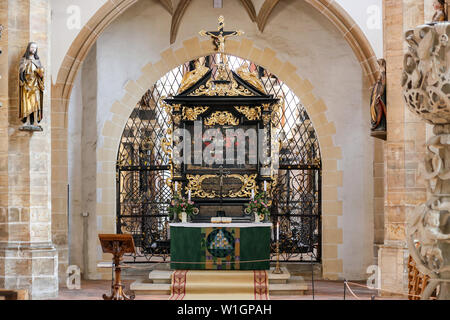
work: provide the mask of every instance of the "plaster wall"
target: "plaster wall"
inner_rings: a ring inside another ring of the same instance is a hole
[[[83,254],[90,239],[97,240],[97,231],[101,226],[101,219],[96,218],[95,214],[96,198],[96,186],[95,182],[96,172],[97,118],[97,66],[96,61],[97,57],[96,44],[90,51],[76,79],[70,102],[68,116],[69,120],[68,129],[69,134],[68,149],[70,200],[70,216],[69,220],[71,225],[70,240],[70,264],[79,265],[85,275],[89,264],[89,256]]]
[[[52,72],[54,81],[66,53],[81,29],[97,11],[100,8],[108,1],[106,0],[50,0],[52,11],[52,43],[58,43],[58,46],[52,46],[51,54],[52,56]],[[373,47],[377,57],[382,57],[383,49],[382,42],[383,32],[382,28],[374,28],[370,21],[378,18],[377,12],[374,11],[374,6],[381,9],[379,18],[381,21],[382,0],[336,0],[337,3],[343,7],[358,24]],[[257,14],[265,0],[252,0]],[[230,2],[239,2],[239,0],[225,0],[223,6],[228,6]],[[80,23],[78,28],[76,21],[78,14]],[[239,11],[244,11],[243,7],[239,6]],[[178,1],[173,1],[174,7]],[[212,8],[212,1],[208,3]],[[248,15],[244,18],[248,21]]]
[[[369,135],[368,90],[360,66],[351,49],[334,26],[314,9],[302,1],[285,0],[276,7],[262,36],[255,25],[251,23],[239,3],[225,1],[223,10],[209,8],[195,0],[186,12],[176,42],[172,47],[174,52],[183,45],[183,41],[197,35],[200,29],[217,27],[217,15],[222,14],[227,17],[226,26],[246,30],[245,38],[253,40],[256,47],[273,49],[279,58],[290,63],[297,68],[297,73],[312,82],[314,95],[322,99],[328,107],[327,118],[335,124],[334,143],[342,148],[342,159],[338,161],[338,170],[343,170],[343,181],[337,195],[326,195],[343,201],[343,215],[337,217],[339,227],[343,229],[342,244],[338,246],[337,257],[343,260],[341,276],[351,279],[366,279],[365,268],[372,263],[373,225],[373,141]],[[97,41],[96,52],[96,63],[82,70],[95,68],[97,77],[96,101],[92,100],[88,107],[84,105],[83,112],[95,116],[96,122],[94,127],[97,135],[97,150],[105,143],[100,138],[103,125],[113,117],[108,109],[125,95],[125,83],[139,78],[143,66],[150,62],[155,63],[161,59],[160,54],[169,47],[170,14],[155,0],[149,0],[136,3],[107,28]],[[114,211],[108,220],[92,211],[89,225],[96,225],[98,230],[109,230],[114,233]],[[95,238],[90,239],[88,253],[92,279],[100,276],[94,272],[96,261],[103,258]],[[101,171],[97,164],[97,169],[69,167],[74,178],[83,172],[82,189],[93,183],[96,171]],[[86,200],[91,208],[112,195],[96,191],[96,199],[90,197]],[[79,95],[79,90],[85,90],[93,82],[75,85],[72,96]],[[69,127],[76,124],[70,115],[76,103],[72,101],[69,111]],[[88,169],[92,176],[85,176]],[[72,230],[72,236],[80,231]],[[91,231],[90,235],[95,236],[96,232]],[[90,167],[93,162],[85,163]],[[81,250],[72,250],[74,254]],[[86,79],[81,81],[96,81]],[[69,148],[69,154],[74,152]]]

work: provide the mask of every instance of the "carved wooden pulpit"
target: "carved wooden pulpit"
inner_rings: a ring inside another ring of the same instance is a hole
[[[99,238],[102,247],[103,253],[109,253],[113,254],[113,263],[115,275],[115,280],[112,286],[111,291],[111,295],[104,294],[103,297],[104,300],[134,300],[134,296],[127,296],[124,292],[123,287],[124,287],[121,283],[121,272],[120,261],[122,260],[125,253],[135,253],[135,249],[134,242],[132,235],[128,234],[99,234]]]

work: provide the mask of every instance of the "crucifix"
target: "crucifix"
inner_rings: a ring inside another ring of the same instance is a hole
[[[224,61],[225,43],[226,39],[232,36],[240,36],[244,34],[244,32],[240,30],[234,31],[224,31],[224,27],[225,25],[223,16],[220,16],[218,20],[219,24],[218,31],[208,31],[202,30],[198,33],[202,36],[210,36],[213,40],[214,44],[216,47],[216,51],[220,53],[222,60],[222,64]]]
[[[217,212],[217,216],[220,217],[221,217],[225,216],[225,212],[223,210],[223,178],[227,176],[232,172],[228,171],[224,171],[224,169],[222,165],[219,168],[219,174],[218,172],[219,182],[219,188],[220,206],[220,211]]]

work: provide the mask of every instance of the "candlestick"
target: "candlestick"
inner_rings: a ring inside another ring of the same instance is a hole
[[[191,191],[189,188],[188,193],[188,200],[191,201]]]
[[[177,191],[177,180],[175,183],[175,194]]]
[[[267,181],[264,181],[264,192],[267,192]]]
[[[254,192],[254,189],[252,189],[251,192],[252,200],[254,200],[254,194],[255,196]]]
[[[281,274],[282,272],[280,267],[279,258],[279,242],[277,239],[276,246],[276,264],[275,269],[271,272],[274,274]]]
[[[280,225],[278,220],[277,223],[277,235],[276,240],[279,241],[279,237]]]

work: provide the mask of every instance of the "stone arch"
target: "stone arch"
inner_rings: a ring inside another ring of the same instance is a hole
[[[67,111],[68,100],[70,96],[74,80],[81,64],[90,48],[94,44],[105,28],[128,8],[138,0],[108,0],[93,16],[82,29],[72,44],[64,58],[56,79],[52,92],[52,97],[57,100],[62,100],[63,104],[63,109]],[[375,82],[375,77],[378,71],[377,59],[371,46],[364,34],[357,24],[343,8],[334,1],[326,0],[305,0],[336,26],[352,49],[370,83]],[[268,18],[275,5],[280,0],[265,0],[268,2],[276,2],[272,5],[267,4],[267,11],[264,15],[264,21],[260,23],[265,26]]]
[[[343,260],[338,258],[338,246],[343,243],[343,229],[338,227],[338,218],[343,212],[343,202],[338,200],[338,190],[343,184],[343,172],[338,170],[338,163],[342,158],[342,152],[340,147],[335,145],[333,137],[336,133],[335,123],[327,121],[327,107],[323,101],[312,93],[313,87],[309,81],[300,77],[297,73],[296,67],[277,58],[276,52],[269,48],[260,49],[255,46],[251,40],[245,39],[241,41],[228,40],[226,53],[249,60],[268,69],[279,77],[300,99],[312,121],[317,134],[321,150],[323,164],[322,213],[322,255],[323,277],[327,279],[338,279],[343,271]],[[161,60],[148,64],[142,68],[140,78],[130,81],[124,87],[125,93],[120,101],[116,101],[110,108],[112,119],[105,122],[99,138],[103,143],[97,150],[97,192],[102,195],[101,202],[97,204],[97,210],[96,214],[102,216],[103,220],[116,221],[115,199],[116,195],[115,187],[117,154],[122,134],[129,117],[138,102],[147,90],[160,78],[172,69],[185,62],[214,52],[211,41],[207,40],[201,41],[196,37],[183,41],[183,46],[175,51],[169,48],[161,53]],[[109,224],[104,229],[98,230],[98,233],[115,233],[114,225]],[[110,273],[105,273],[104,278],[108,277]]]

